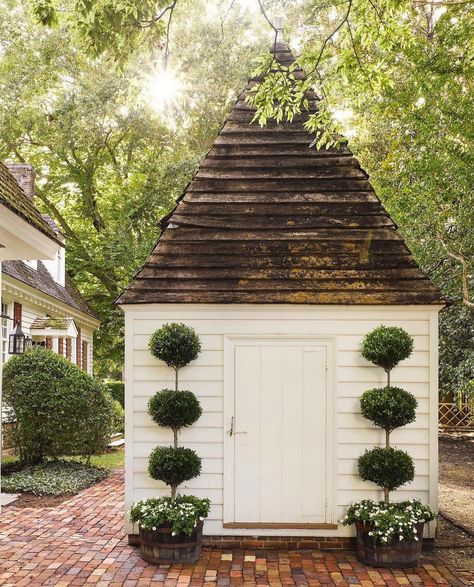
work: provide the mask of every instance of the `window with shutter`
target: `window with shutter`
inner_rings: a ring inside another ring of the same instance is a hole
[[[82,361],[82,353],[81,334],[81,330],[78,326],[77,330],[78,332],[76,342],[76,363],[78,367],[81,367]]]
[[[22,321],[22,304],[17,302],[14,302],[13,309],[13,316],[15,323],[16,325],[17,323],[21,325]]]
[[[87,372],[88,368],[88,343],[84,340],[82,343],[82,367],[85,372]]]

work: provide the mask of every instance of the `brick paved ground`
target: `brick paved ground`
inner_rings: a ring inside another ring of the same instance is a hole
[[[408,585],[452,585],[457,587],[474,584],[474,576],[428,561],[420,568],[410,572],[379,570],[365,567],[357,562],[353,553],[324,553],[317,551],[294,553],[283,551],[234,551],[206,550],[199,564],[182,566],[161,566],[149,565],[141,560],[136,549],[128,546],[123,531],[123,475],[118,471],[108,480],[53,508],[16,508],[10,505],[2,511],[0,526],[0,585],[51,586],[64,587],[68,585],[126,586],[159,585],[165,587],[246,585],[296,585],[300,586],[335,585],[389,586]]]

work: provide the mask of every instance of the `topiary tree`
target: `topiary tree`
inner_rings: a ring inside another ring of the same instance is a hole
[[[384,369],[387,375],[387,385],[390,386],[390,372],[397,364],[411,355],[413,350],[413,339],[406,331],[399,327],[386,327],[381,325],[365,336],[362,345],[361,353],[364,358],[375,365],[380,366]]]
[[[374,364],[383,368],[387,375],[387,385],[383,388],[374,388],[363,393],[360,402],[362,415],[379,427],[385,430],[385,448],[377,447],[367,451],[358,459],[358,471],[362,479],[373,482],[384,489],[384,502],[389,503],[389,493],[408,482],[413,480],[415,472],[413,461],[408,453],[390,447],[390,435],[392,431],[414,421],[416,417],[417,399],[406,390],[390,385],[390,371],[403,360],[409,357],[413,350],[413,338],[401,328],[380,326],[365,336],[362,344],[361,355]]]
[[[88,457],[104,449],[110,440],[110,435],[113,429],[113,401],[106,392],[102,384],[63,357],[43,347],[32,347],[23,354],[12,357],[4,366],[3,377],[4,402],[13,410],[17,425],[13,435],[13,440],[22,460],[29,463],[40,463],[47,457],[54,457],[66,455],[82,455]]]
[[[199,338],[193,329],[181,323],[170,323],[155,331],[150,339],[149,346],[152,355],[163,361],[175,371],[175,390],[164,389],[154,394],[150,399],[148,405],[148,411],[153,421],[163,427],[172,428],[174,440],[172,447],[157,447],[150,453],[148,470],[151,477],[162,481],[171,487],[171,501],[175,502],[177,487],[183,482],[199,476],[201,469],[201,458],[191,449],[178,446],[178,435],[181,428],[191,426],[203,413],[199,402],[195,395],[190,391],[178,389],[179,382],[178,378],[179,370],[198,357],[201,347]]]
[[[199,338],[193,329],[182,323],[169,323],[154,332],[149,341],[149,347],[153,356],[165,362],[168,366],[173,368],[175,372],[175,389],[178,390],[178,374],[180,369],[196,359],[201,350],[201,346]]]

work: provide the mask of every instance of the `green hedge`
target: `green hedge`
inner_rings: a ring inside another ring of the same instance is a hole
[[[47,349],[40,347],[33,347],[23,354],[12,357],[4,367],[3,387],[5,403],[13,410],[17,423],[12,439],[22,461],[32,464],[42,462],[47,457],[83,455],[88,457],[106,448],[113,430],[114,412],[113,402],[103,385],[65,358]]]
[[[108,382],[104,384],[111,395],[113,399],[119,402],[124,409],[125,405],[124,403],[125,395],[125,387],[123,382],[119,381],[115,381],[111,382]]]

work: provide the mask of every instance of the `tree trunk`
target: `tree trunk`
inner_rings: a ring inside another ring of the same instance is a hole
[[[178,486],[175,485],[171,486],[171,502],[174,503],[176,498],[176,495],[177,487]]]
[[[387,504],[389,504],[389,489],[385,487],[384,488],[384,502]]]
[[[175,390],[178,391],[178,375],[179,369],[177,368],[175,368]]]
[[[387,387],[390,387],[390,370],[388,370],[390,369],[386,370],[387,378]]]
[[[174,442],[174,448],[176,449],[178,446],[178,428],[173,428]]]

